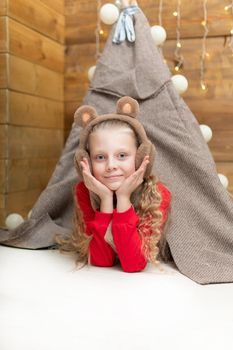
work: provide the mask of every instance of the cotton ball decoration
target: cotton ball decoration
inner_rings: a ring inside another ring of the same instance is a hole
[[[211,128],[209,126],[202,124],[201,123],[200,127],[202,134],[204,138],[207,143],[211,140],[213,134]]]
[[[175,88],[179,94],[181,94],[185,92],[187,90],[188,86],[188,82],[186,78],[182,75],[178,74],[171,76],[171,79]]]
[[[16,213],[13,213],[8,215],[5,221],[5,223],[8,229],[12,230],[14,229],[24,222],[24,220],[22,216]]]
[[[89,81],[91,81],[93,77],[95,72],[96,66],[91,66],[88,71],[88,77]]]
[[[221,174],[218,174],[218,176],[220,180],[220,181],[224,187],[225,188],[227,188],[229,183],[228,179],[225,175]]]
[[[102,22],[108,25],[111,25],[116,22],[119,16],[119,9],[114,5],[110,3],[108,3],[104,5],[100,8],[100,18]]]
[[[157,25],[151,27],[151,34],[154,42],[156,46],[163,44],[166,39],[166,33],[165,29],[161,26]]]

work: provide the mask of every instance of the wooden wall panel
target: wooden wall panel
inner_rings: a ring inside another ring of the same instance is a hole
[[[11,213],[18,213],[24,217],[26,219],[29,212],[31,210],[39,196],[41,192],[41,188],[37,188],[39,189],[35,189],[24,191],[15,192],[9,193],[6,197],[6,201],[5,205],[6,209],[6,215],[10,214]]]
[[[75,0],[77,1],[66,0],[66,43],[69,45],[80,43],[95,42],[96,14],[96,0]],[[194,1],[183,1],[181,4],[181,38],[190,38],[201,37],[203,34],[203,26],[200,24],[203,19],[203,0],[198,0]],[[232,27],[232,16],[230,10],[227,14],[223,7],[231,2],[229,1],[212,0],[207,3],[208,18],[209,36],[213,37],[218,36],[230,35],[230,30]],[[177,1],[163,0],[162,23],[167,32],[168,39],[174,39],[176,36],[176,18],[173,14],[177,7]],[[157,24],[158,24],[158,15],[159,1],[149,0],[139,0],[138,3],[140,7],[148,19],[151,26]],[[111,27],[102,25],[105,33],[103,36],[103,40],[105,40],[109,33]],[[108,0],[103,0],[102,4],[109,2]]]
[[[32,208],[41,192],[46,186],[60,156],[64,143],[64,27],[65,19],[62,10],[63,0],[53,0],[50,7],[50,1],[14,0],[7,0],[7,6],[4,0],[0,5],[0,137],[0,173],[1,179],[0,184],[1,188],[0,195],[0,224],[4,226],[5,216],[13,212],[17,212],[25,217]]]
[[[4,193],[5,186],[6,184],[6,160],[2,159],[0,159],[0,193]]]
[[[7,0],[1,0],[0,3],[0,16],[4,16],[7,15]]]
[[[7,103],[8,95],[8,90],[6,89],[0,89],[0,124],[4,124],[7,123],[7,119],[8,113],[7,114],[8,106],[8,101]]]
[[[8,48],[7,31],[7,17],[3,16],[5,17],[0,17],[0,52],[6,52]]]
[[[4,159],[7,158],[7,154],[8,150],[7,151],[8,137],[8,125],[6,124],[2,124],[4,125],[0,125],[0,159]]]
[[[29,28],[9,18],[9,49],[10,53],[38,64],[57,72],[63,73],[64,67],[64,59],[63,46],[53,40],[48,38]]]
[[[38,32],[60,43],[64,43],[64,15],[59,13],[52,8],[48,7],[44,2],[31,0],[10,0],[9,3],[8,16],[13,19]]]
[[[57,161],[57,157],[53,158],[38,158],[16,159],[11,159],[9,162],[9,178],[7,190],[8,193],[17,192],[21,191],[21,192],[35,189],[42,189],[46,187],[49,179],[55,168]],[[27,176],[24,176],[26,172]]]
[[[63,129],[64,117],[63,103],[61,100],[60,102],[36,96],[28,95],[16,92],[10,91],[9,96],[9,121],[11,124],[25,126],[31,126],[41,128],[48,128]]]
[[[9,88],[12,90],[22,91],[22,92],[38,96],[45,97],[59,101],[63,101],[64,90],[64,79],[63,74],[59,73],[53,71],[36,64],[30,62],[15,56],[10,55],[9,58]],[[30,76],[30,79],[25,78]]]
[[[40,0],[40,2],[44,4],[47,8],[52,9],[56,12],[57,12],[62,15],[64,16],[65,12],[65,7],[64,0]],[[73,0],[69,0],[67,1],[72,1],[73,3]]]
[[[10,125],[8,130],[9,144],[8,154],[10,159],[46,158],[58,158],[63,147],[63,130],[35,128],[19,126],[14,126]]]
[[[0,52],[0,88],[7,88],[8,79],[7,74],[8,67],[7,64],[7,54],[3,53],[1,54]]]

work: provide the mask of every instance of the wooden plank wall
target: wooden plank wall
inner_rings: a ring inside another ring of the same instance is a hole
[[[185,59],[183,69],[179,72],[185,75],[189,82],[189,88],[182,96],[201,124],[208,124],[213,129],[213,138],[208,144],[211,152],[216,162],[218,172],[226,175],[230,182],[228,190],[233,194],[233,84],[233,55],[228,45],[233,21],[231,11],[225,12],[223,8],[231,3],[227,0],[212,0],[207,2],[208,24],[209,31],[206,44],[209,56],[206,62],[206,81],[209,89],[204,93],[200,88],[200,56],[204,29],[201,23],[203,19],[203,0],[191,1],[181,1],[181,33],[182,53]],[[66,21],[65,36],[66,46],[65,69],[65,135],[68,135],[73,119],[73,114],[76,108],[80,105],[89,85],[87,74],[88,68],[95,64],[95,37],[97,0],[65,0],[65,11]],[[167,39],[163,47],[163,53],[172,74],[177,74],[174,70],[174,53],[176,42],[176,18],[173,14],[177,7],[177,0],[163,0],[162,23],[167,32]],[[159,1],[149,0],[138,0],[139,5],[147,17],[151,26],[158,24],[158,11]],[[101,47],[103,47],[111,27],[102,24],[104,34],[101,38]],[[102,1],[103,4],[110,1]]]
[[[65,21],[63,0],[42,0],[38,1],[30,0],[2,0],[0,4],[0,147],[0,224],[4,224],[5,216],[12,212],[16,212],[26,217],[41,192],[46,186],[62,150],[64,142],[64,31]]]

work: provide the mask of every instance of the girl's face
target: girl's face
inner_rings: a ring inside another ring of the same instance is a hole
[[[122,128],[100,129],[92,133],[89,138],[89,149],[93,172],[93,176],[110,189],[114,191],[118,189],[125,178],[126,178],[135,172],[135,158],[137,149],[135,137],[133,135],[131,130],[126,128],[120,127]]]

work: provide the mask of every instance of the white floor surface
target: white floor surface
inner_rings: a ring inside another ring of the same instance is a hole
[[[91,266],[87,266],[78,271],[74,271],[73,260],[69,257],[59,254],[57,250],[45,250],[33,251],[0,246],[0,350],[126,350],[201,349],[233,349],[233,284],[199,285],[183,275],[173,265],[163,265],[164,273],[157,270],[150,265],[142,272],[136,273],[124,273],[119,266],[108,268],[102,268]]]

